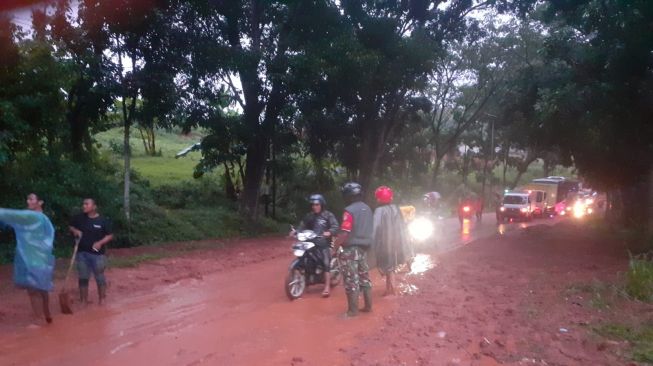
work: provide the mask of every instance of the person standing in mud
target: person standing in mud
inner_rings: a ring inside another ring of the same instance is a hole
[[[373,214],[369,206],[362,201],[362,186],[357,183],[351,182],[345,184],[342,189],[343,197],[348,205],[345,210],[341,227],[341,234],[337,237],[336,250],[342,245],[343,249],[340,258],[348,304],[348,309],[345,315],[351,317],[358,315],[359,295],[362,290],[365,306],[361,311],[369,313],[372,309],[372,285],[369,274],[369,268],[367,262],[367,250],[372,245],[373,225]]]
[[[29,296],[34,318],[35,327],[43,315],[47,323],[52,323],[52,318],[49,306],[49,292],[53,287],[54,257],[52,253],[55,230],[50,220],[43,212],[44,200],[35,193],[30,193],[27,198],[27,210],[17,210],[0,208],[0,229],[7,226],[13,229],[17,243],[13,269],[15,285],[19,288],[26,289]]]
[[[70,224],[70,230],[76,238],[79,238],[77,261],[77,266],[79,282],[79,291],[81,303],[85,305],[88,303],[88,292],[90,275],[93,274],[97,285],[99,303],[102,304],[106,297],[106,279],[104,273],[106,265],[106,246],[113,238],[110,220],[99,214],[97,205],[95,199],[91,198],[87,198],[83,200],[83,213],[73,218]]]
[[[391,296],[396,295],[395,284],[395,274],[401,265],[406,264],[410,261],[413,256],[406,225],[401,211],[397,205],[393,204],[393,193],[392,189],[386,186],[380,186],[375,192],[376,200],[379,205],[374,212],[374,242],[373,246],[376,254],[376,262],[379,269],[386,278],[386,290],[384,296]]]

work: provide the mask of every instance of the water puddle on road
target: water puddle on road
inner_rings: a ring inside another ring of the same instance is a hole
[[[437,266],[437,265],[432,255],[421,253],[415,254],[415,256],[411,264],[409,272],[398,282],[399,292],[402,295],[414,295],[420,290],[415,284],[411,283],[414,276],[424,275],[423,274]]]
[[[427,254],[417,254],[413,260],[409,274],[410,275],[414,275],[421,274],[435,267],[435,264],[431,256]]]

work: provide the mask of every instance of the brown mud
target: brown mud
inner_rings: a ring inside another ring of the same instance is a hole
[[[320,286],[311,287],[302,299],[291,302],[284,296],[283,281],[291,255],[287,238],[242,239],[229,242],[208,241],[110,251],[114,262],[141,256],[172,256],[143,263],[131,268],[109,268],[109,302],[103,306],[93,304],[71,316],[60,315],[56,308],[54,324],[36,329],[25,329],[30,322],[26,294],[11,287],[10,267],[0,267],[0,365],[202,365],[608,365],[624,364],[625,345],[604,340],[593,333],[591,328],[607,321],[624,321],[641,314],[651,314],[651,307],[608,298],[609,307],[597,307],[591,294],[579,290],[593,283],[616,283],[620,271],[626,270],[627,256],[623,248],[588,235],[571,224],[548,226],[557,220],[496,226],[490,219],[481,224],[460,228],[455,221],[446,223],[438,248],[420,254],[411,274],[401,276],[403,295],[396,298],[382,298],[383,280],[373,271],[375,310],[354,319],[342,319],[346,301],[342,287],[335,288],[330,298],[322,299]]]

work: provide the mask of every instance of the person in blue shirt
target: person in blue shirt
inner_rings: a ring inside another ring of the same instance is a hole
[[[49,307],[49,292],[53,287],[54,257],[52,253],[55,230],[50,220],[43,212],[44,200],[34,193],[27,195],[27,210],[19,210],[0,208],[0,228],[8,226],[13,229],[16,239],[16,247],[13,272],[15,285],[19,288],[27,290],[36,322],[43,315],[47,323],[52,323],[52,318]]]

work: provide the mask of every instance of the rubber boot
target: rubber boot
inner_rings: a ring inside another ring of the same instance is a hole
[[[98,286],[98,293],[99,303],[101,306],[104,302],[106,298],[106,285],[100,285],[102,286]]]
[[[365,306],[359,311],[364,312],[371,312],[372,310],[372,289],[370,288],[367,288],[363,289],[364,304]]]
[[[88,286],[81,286],[79,287],[80,299],[80,303],[83,305],[87,305],[88,303]]]
[[[347,317],[354,317],[358,315],[359,309],[358,307],[359,303],[359,292],[348,292],[347,295],[348,305],[348,309],[345,315]]]

